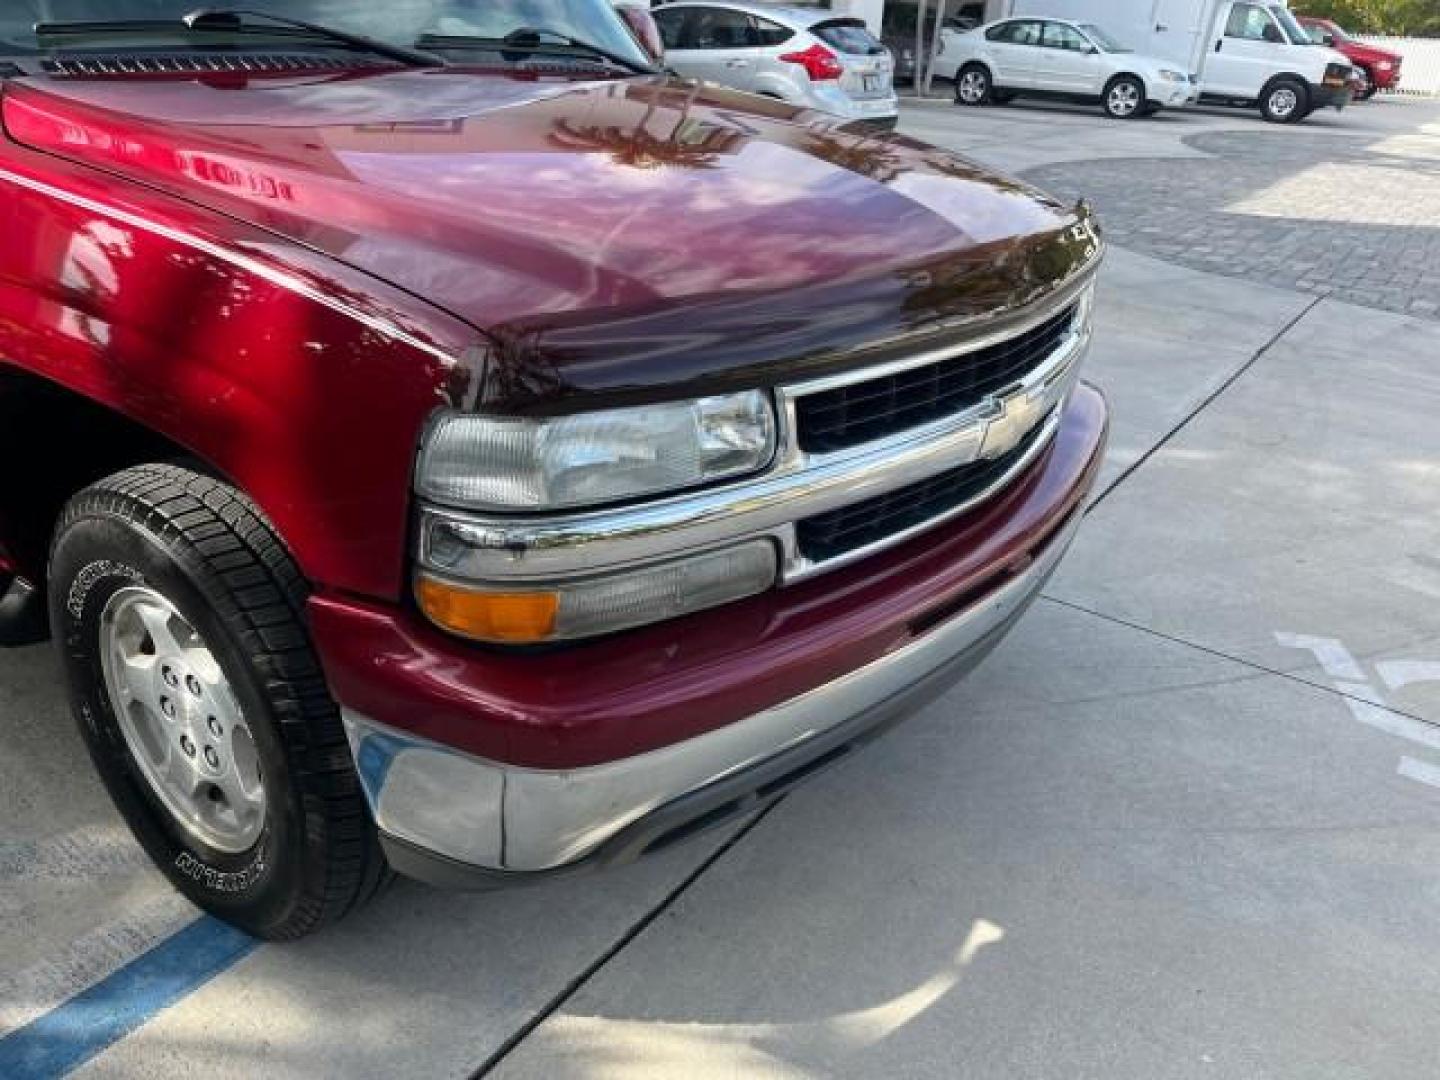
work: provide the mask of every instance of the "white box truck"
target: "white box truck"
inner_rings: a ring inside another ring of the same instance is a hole
[[[1295,122],[1321,107],[1343,108],[1350,100],[1350,63],[1341,53],[1314,44],[1284,4],[1267,0],[1009,0],[1004,9],[1005,17],[1029,15],[1093,23],[1136,52],[1172,63],[1198,76],[1203,102],[1258,107],[1266,119],[1278,122]]]

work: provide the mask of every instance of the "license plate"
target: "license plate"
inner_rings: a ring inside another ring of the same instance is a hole
[[[862,77],[862,88],[864,92],[878,92],[881,88],[881,80],[879,76],[868,75]]]

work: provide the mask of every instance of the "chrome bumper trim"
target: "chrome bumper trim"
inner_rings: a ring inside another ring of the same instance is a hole
[[[777,389],[782,445],[770,472],[720,487],[640,505],[558,515],[486,516],[430,506],[421,507],[417,528],[419,563],[427,570],[452,580],[507,584],[583,576],[758,537],[773,537],[782,554],[782,582],[791,583],[890,547],[981,502],[1014,477],[1017,468],[968,503],[854,553],[817,563],[806,560],[796,548],[794,522],[881,495],[976,461],[997,457],[1015,446],[1038,425],[1054,417],[1073,387],[1092,335],[1085,316],[1041,366],[966,412],[834,454],[807,454],[798,447],[794,398],[848,382],[856,382],[987,346],[1053,317],[1058,308],[1048,305],[1028,321],[951,349],[918,355],[902,361]],[[1089,303],[1082,291],[1065,295],[1067,303]],[[1036,442],[1030,460],[1042,450],[1053,429]]]
[[[342,712],[359,774],[380,831],[455,862],[495,871],[540,872],[580,861],[628,826],[680,798],[814,739],[853,717],[875,709],[1000,630],[1036,595],[1067,549],[1080,522],[1076,513],[1024,571],[973,605],[906,646],[832,682],[765,711],[672,746],[593,767],[559,771],[527,769],[487,761],[396,731],[347,709]]]

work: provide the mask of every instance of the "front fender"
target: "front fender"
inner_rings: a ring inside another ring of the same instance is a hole
[[[0,362],[54,382],[180,445],[240,486],[270,518],[308,576],[316,585],[385,598],[398,597],[404,587],[410,478],[417,437],[433,409],[466,393],[468,372],[457,359],[478,335],[418,300],[270,234],[102,172],[0,142],[0,342]]]

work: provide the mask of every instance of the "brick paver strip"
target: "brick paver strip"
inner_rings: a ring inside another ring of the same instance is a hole
[[[1420,134],[1373,140],[1288,130],[1276,132],[1205,132],[1184,139],[1188,146],[1214,156],[1211,160],[1148,158],[1064,163],[1029,170],[1024,178],[1060,197],[1089,199],[1098,211],[1109,239],[1120,246],[1199,269],[1440,321],[1440,136]]]

